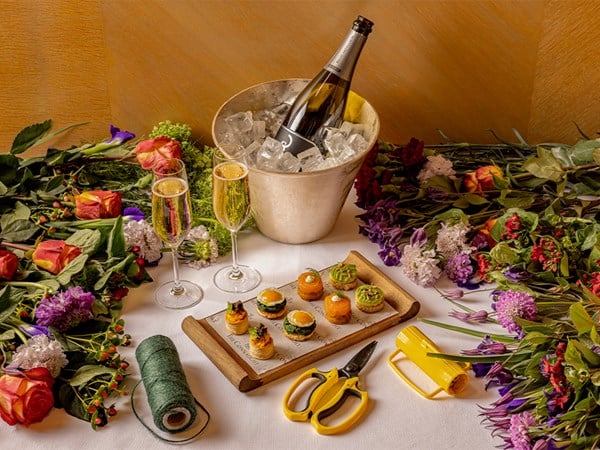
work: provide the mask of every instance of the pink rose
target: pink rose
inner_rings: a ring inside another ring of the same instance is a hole
[[[32,255],[32,260],[37,266],[54,274],[60,273],[66,265],[67,265],[82,253],[82,249],[76,246],[67,244],[62,240],[47,240],[39,243]]]
[[[111,218],[119,216],[122,210],[122,199],[121,194],[117,192],[98,190],[93,190],[84,192],[75,196],[75,201],[76,205],[75,214],[79,219],[88,219]]]
[[[179,142],[170,138],[162,136],[157,138],[145,140],[138,143],[135,148],[136,158],[143,169],[148,170],[152,170],[152,168],[159,160],[172,158],[181,159],[182,152]]]
[[[33,423],[40,422],[48,413],[52,409],[54,402],[52,391],[53,380],[48,369],[44,367],[40,367],[27,370],[22,373],[17,375],[9,374],[5,374],[0,377],[0,416],[8,425],[14,425],[19,423],[27,426]]]
[[[12,280],[18,268],[18,257],[12,252],[4,249],[0,249],[0,279],[8,280]]]

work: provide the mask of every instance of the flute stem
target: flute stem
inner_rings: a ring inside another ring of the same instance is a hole
[[[185,289],[180,282],[179,271],[179,266],[177,252],[177,248],[172,248],[173,270],[174,280],[174,284],[171,290],[171,295],[180,295],[184,293]]]
[[[232,269],[229,274],[229,278],[233,280],[237,280],[242,279],[243,275],[242,271],[238,268],[237,253],[238,255],[237,248],[237,231],[231,231],[232,251]]]

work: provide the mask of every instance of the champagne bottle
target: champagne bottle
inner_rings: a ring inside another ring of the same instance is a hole
[[[292,105],[275,137],[283,144],[284,150],[295,155],[315,146],[322,150],[322,142],[327,128],[338,127],[342,124],[345,107],[352,77],[359,57],[366,40],[372,29],[373,22],[359,15],[354,22],[351,30],[341,45],[321,71],[315,76],[299,94]]]

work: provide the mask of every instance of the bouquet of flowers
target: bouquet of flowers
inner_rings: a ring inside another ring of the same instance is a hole
[[[471,323],[469,327],[421,319],[425,322],[481,338],[478,345],[457,355],[431,355],[471,363],[476,375],[488,378],[487,386],[498,385],[500,397],[493,405],[482,409],[482,414],[493,434],[504,439],[504,449],[596,448],[600,441],[600,227],[597,220],[600,197],[600,141],[585,137],[573,146],[558,144],[527,145],[518,135],[520,144],[473,145],[461,143],[428,146],[414,138],[404,147],[382,142],[370,152],[356,180],[357,203],[363,210],[359,232],[381,247],[379,254],[386,265],[397,265],[408,278],[422,286],[434,286],[443,276],[455,283],[457,288],[440,292],[457,308],[448,314],[458,320]],[[466,294],[483,289],[491,285],[491,309],[475,311],[468,307],[464,298]],[[488,326],[478,330],[473,324],[495,323],[504,329],[506,333],[491,333]]]
[[[186,243],[186,260],[198,267],[208,265],[221,253],[228,252],[229,235],[212,216],[212,209],[206,205],[210,195],[210,155],[190,143],[190,128],[186,125],[162,122],[154,128],[148,139],[135,141],[135,134],[112,127],[109,140],[61,150],[49,148],[44,156],[24,158],[20,154],[70,128],[51,133],[51,120],[25,128],[17,135],[9,152],[0,155],[0,417],[7,423],[28,425],[42,420],[53,406],[64,408],[66,412],[91,424],[93,428],[104,425],[117,411],[110,399],[125,393],[123,383],[129,363],[120,355],[119,348],[132,342],[120,313],[129,288],[151,280],[145,268],[161,259],[163,245],[145,218],[151,210],[149,188],[152,178],[151,167],[159,158],[178,157],[187,162],[194,203],[202,203],[202,213],[195,209],[193,230]]]

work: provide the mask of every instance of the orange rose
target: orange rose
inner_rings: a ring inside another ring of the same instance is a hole
[[[172,158],[181,159],[182,152],[179,142],[167,137],[157,137],[159,138],[145,140],[138,143],[135,148],[136,158],[143,169],[148,170],[152,170],[152,168],[159,160]]]
[[[0,377],[0,416],[8,425],[14,425],[19,423],[27,426],[33,423],[40,422],[48,413],[52,409],[54,402],[52,391],[53,380],[48,369],[44,367],[29,369],[18,375],[5,374]]]
[[[32,260],[37,266],[54,274],[60,273],[66,265],[67,265],[82,253],[82,249],[76,246],[67,244],[62,240],[47,240],[39,243],[32,255]]]
[[[483,235],[487,241],[489,248],[493,248],[496,244],[496,241],[492,238],[491,233],[491,231],[497,221],[497,218],[491,218],[486,221],[481,228],[478,229],[479,234]]]
[[[0,279],[8,280],[12,280],[18,268],[18,257],[12,252],[4,249],[0,249]]]
[[[121,194],[117,192],[98,190],[93,190],[84,192],[75,196],[76,209],[74,214],[80,219],[88,219],[111,218],[119,216],[122,210],[122,201]]]
[[[495,189],[494,177],[504,179],[504,175],[502,171],[498,166],[491,165],[481,167],[474,171],[466,173],[464,179],[464,184],[468,192],[480,192]]]

